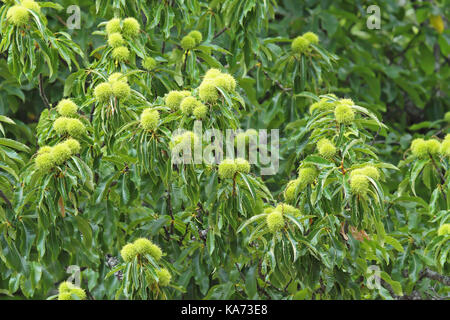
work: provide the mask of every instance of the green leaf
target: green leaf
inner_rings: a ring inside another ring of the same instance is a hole
[[[215,247],[215,238],[214,233],[212,229],[211,228],[208,232],[207,237],[207,241],[208,251],[210,255],[212,255],[214,251]]]
[[[250,300],[251,299],[257,299],[257,284],[256,280],[257,274],[257,266],[253,264],[248,270],[245,277],[245,286],[246,292]]]
[[[17,150],[26,152],[30,152],[30,150],[28,147],[21,143],[7,138],[0,138],[0,145],[1,145],[12,148]]]

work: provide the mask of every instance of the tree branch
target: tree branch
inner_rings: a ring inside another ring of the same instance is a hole
[[[436,272],[429,269],[430,268],[426,268],[420,272],[418,282],[424,278],[428,278],[440,282],[446,286],[450,286],[450,276],[442,275]],[[380,278],[382,284],[389,292],[394,299],[399,300],[422,300],[422,296],[420,292],[416,290],[412,290],[411,294],[407,295],[399,296],[395,294],[390,284]],[[407,269],[402,273],[406,279],[409,275]],[[441,299],[441,297],[433,297],[436,299]],[[423,294],[428,295],[425,291]],[[447,300],[447,297],[443,298]]]
[[[390,64],[392,64],[395,58],[400,57],[400,56],[403,57],[405,53],[409,50],[413,43],[421,34],[421,32],[424,26],[423,22],[420,26],[418,33],[414,35],[403,50],[396,54],[395,53],[391,59]]]
[[[450,276],[448,276],[442,275],[436,272],[431,270],[428,267],[421,272],[421,276],[427,278],[437,281],[445,285],[446,286],[450,286]]]
[[[235,266],[239,273],[243,282],[245,283],[245,277],[241,270],[240,269],[237,263],[236,261]]]
[[[434,168],[439,175],[441,179],[441,183],[442,185],[445,184],[445,178],[443,174],[437,165],[432,155],[430,153],[429,156],[432,162],[432,164]]]
[[[282,91],[287,92],[292,90],[292,88],[287,88],[282,85],[278,80],[273,80],[271,76],[269,75],[267,71],[263,70],[263,72],[267,79],[272,80]]]

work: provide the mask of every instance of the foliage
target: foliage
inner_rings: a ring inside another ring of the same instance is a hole
[[[449,240],[450,180],[448,172],[450,154],[448,88],[449,31],[445,27],[449,9],[445,2],[380,1],[381,30],[367,29],[366,2],[271,0],[67,1],[1,1],[0,16],[0,293],[3,297],[37,299],[367,299],[449,298]],[[238,151],[251,149],[263,138],[256,129],[280,129],[280,167],[276,175],[263,175],[263,163],[253,163]],[[222,154],[206,129],[233,130],[230,149]],[[68,6],[75,3],[81,7],[81,29],[67,29]],[[182,164],[173,160],[197,149],[206,150],[204,162],[191,157]],[[72,266],[80,267],[80,284],[73,285],[68,278]],[[374,265],[379,271],[380,286],[369,286]]]

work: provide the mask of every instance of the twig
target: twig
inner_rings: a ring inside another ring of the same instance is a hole
[[[94,102],[91,108],[90,115],[90,123],[92,124],[94,114],[95,108],[95,104]]]
[[[57,20],[61,23],[66,27],[67,27],[67,25],[66,21],[63,20],[65,19],[63,19],[58,15],[56,15]]]
[[[4,193],[2,192],[4,191],[0,190],[0,197],[4,200],[8,207],[12,208],[12,204],[11,203]]]
[[[86,289],[87,296],[89,296],[90,300],[97,300],[95,298],[89,290],[90,289]]]
[[[273,80],[273,81],[282,91],[287,92],[292,90],[292,88],[287,88],[282,85],[278,80]],[[267,71],[263,70],[264,75],[270,80],[272,80],[272,78],[268,73]]]
[[[377,138],[380,132],[381,128],[379,128],[376,133],[374,137],[373,138],[373,139],[370,144],[372,146],[374,145],[375,141]]]
[[[264,283],[272,287],[277,291],[280,293],[285,293],[283,292],[285,291],[281,290],[275,286],[268,280],[267,281],[262,273],[262,261],[260,260],[258,264],[258,274],[261,280],[265,282]]]
[[[439,295],[436,291],[434,287],[432,287],[430,288],[434,295],[435,296],[428,295],[427,293],[427,296],[432,296],[430,297],[434,300],[446,300],[450,299],[450,295],[444,296]]]
[[[261,98],[258,101],[259,104],[261,104],[268,99],[272,97],[272,95],[270,91],[267,91],[265,95]]]
[[[394,59],[400,56],[404,56],[404,55],[409,49],[413,43],[418,37],[420,35],[423,28],[423,22],[420,26],[418,33],[415,35],[413,37],[408,43],[406,47],[400,52],[394,55],[393,56],[391,59],[390,64],[392,64]]]
[[[244,282],[245,284],[245,277],[241,270],[240,269],[237,263],[236,261],[235,266],[239,273],[241,277],[241,278]]]
[[[260,286],[257,286],[257,287],[261,293],[262,292],[265,295],[270,299],[271,299],[271,297],[267,292],[264,287]],[[265,284],[266,282],[264,280],[264,276],[262,275],[261,268],[261,260],[258,265],[258,273],[260,277],[264,282]]]
[[[396,295],[391,285],[384,280],[380,278],[380,282],[383,286],[384,287],[388,290],[391,296],[395,299],[399,299],[402,297],[397,295]]]
[[[44,105],[48,108],[50,108],[50,104],[46,96],[43,86],[43,79],[42,74],[39,74],[39,78],[38,76],[39,82],[39,93],[41,98],[44,103]]]
[[[418,282],[424,278],[428,278],[439,282],[447,286],[450,286],[450,276],[442,275],[436,272],[429,269],[430,268],[426,268],[420,272]],[[394,299],[399,300],[423,300],[420,292],[416,290],[412,290],[411,294],[402,296],[396,295],[391,286],[391,285],[382,279],[380,279],[382,284],[389,292]],[[409,276],[407,270],[405,270],[402,275],[407,278]]]
[[[168,230],[166,226],[163,226],[164,232],[165,230],[165,235],[166,239],[164,240],[169,241],[170,241],[171,238],[169,234]]]
[[[200,210],[204,215],[208,216],[208,211],[205,210],[201,202],[198,202],[197,205]]]
[[[287,290],[290,284],[291,284],[293,280],[292,277],[284,288],[284,291],[287,292]]]
[[[189,229],[189,221],[186,225],[186,227],[185,231],[183,235],[178,241],[179,245],[182,245],[183,240],[185,239]]]
[[[173,210],[171,202],[170,185],[167,191],[168,195],[167,198],[167,202],[169,214],[171,218],[171,221],[170,234],[173,234],[174,230],[174,219]]]
[[[435,169],[440,176],[441,180],[441,184],[445,184],[445,178],[442,172],[441,171],[438,167],[432,155],[431,154],[429,155],[432,162],[432,164]]]

